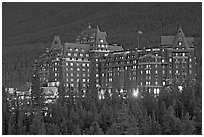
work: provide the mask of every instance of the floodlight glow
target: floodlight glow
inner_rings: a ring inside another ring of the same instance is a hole
[[[133,92],[133,96],[138,97],[138,92],[139,94],[138,89],[136,90],[134,89]]]

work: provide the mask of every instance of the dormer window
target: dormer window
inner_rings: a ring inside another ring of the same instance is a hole
[[[182,42],[177,43],[179,44],[180,47],[182,44]]]

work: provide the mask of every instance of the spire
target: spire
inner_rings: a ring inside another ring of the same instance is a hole
[[[91,25],[89,21],[88,28],[91,28]]]
[[[100,31],[98,25],[97,26],[97,30]]]

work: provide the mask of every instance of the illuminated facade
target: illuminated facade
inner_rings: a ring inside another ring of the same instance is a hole
[[[124,90],[128,91],[134,89],[140,91],[147,91],[152,92],[155,94],[159,94],[161,88],[172,83],[174,80],[178,85],[182,85],[186,78],[192,79],[196,79],[196,60],[193,42],[193,37],[185,37],[181,28],[178,29],[175,36],[161,36],[161,44],[156,48],[148,48],[129,50],[125,50],[120,46],[109,45],[106,40],[107,35],[106,32],[101,32],[98,27],[93,29],[89,24],[88,28],[80,33],[76,39],[76,43],[65,43],[63,46],[58,36],[55,36],[51,46],[39,59],[35,61],[33,68],[33,85],[32,90],[33,99],[37,98],[36,95],[41,96],[38,92],[41,88],[50,86],[49,83],[52,83],[55,87],[62,88],[59,92],[65,92],[58,95],[71,91],[77,91],[81,90],[85,91],[89,88],[93,93],[100,89],[104,91],[106,90],[110,91],[115,90]]]

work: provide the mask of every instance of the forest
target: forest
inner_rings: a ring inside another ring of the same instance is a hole
[[[32,105],[23,108],[16,105],[12,111],[6,98],[8,96],[4,89],[5,87],[2,88],[4,98],[3,99],[3,105],[2,110],[3,114],[2,121],[2,131],[4,135],[192,135],[190,134],[198,135],[202,135],[202,104],[201,85],[195,81],[186,81],[181,91],[175,83],[162,89],[158,96],[156,98],[152,93],[146,92],[139,92],[138,96],[133,96],[131,92],[127,92],[127,97],[125,100],[120,92],[112,92],[111,96],[109,92],[105,92],[105,98],[101,100],[93,96],[93,92],[87,91],[84,97],[82,92],[68,92],[69,97],[65,98],[62,96],[58,99],[56,103],[45,105],[48,109],[44,111],[38,106],[35,110]]]

